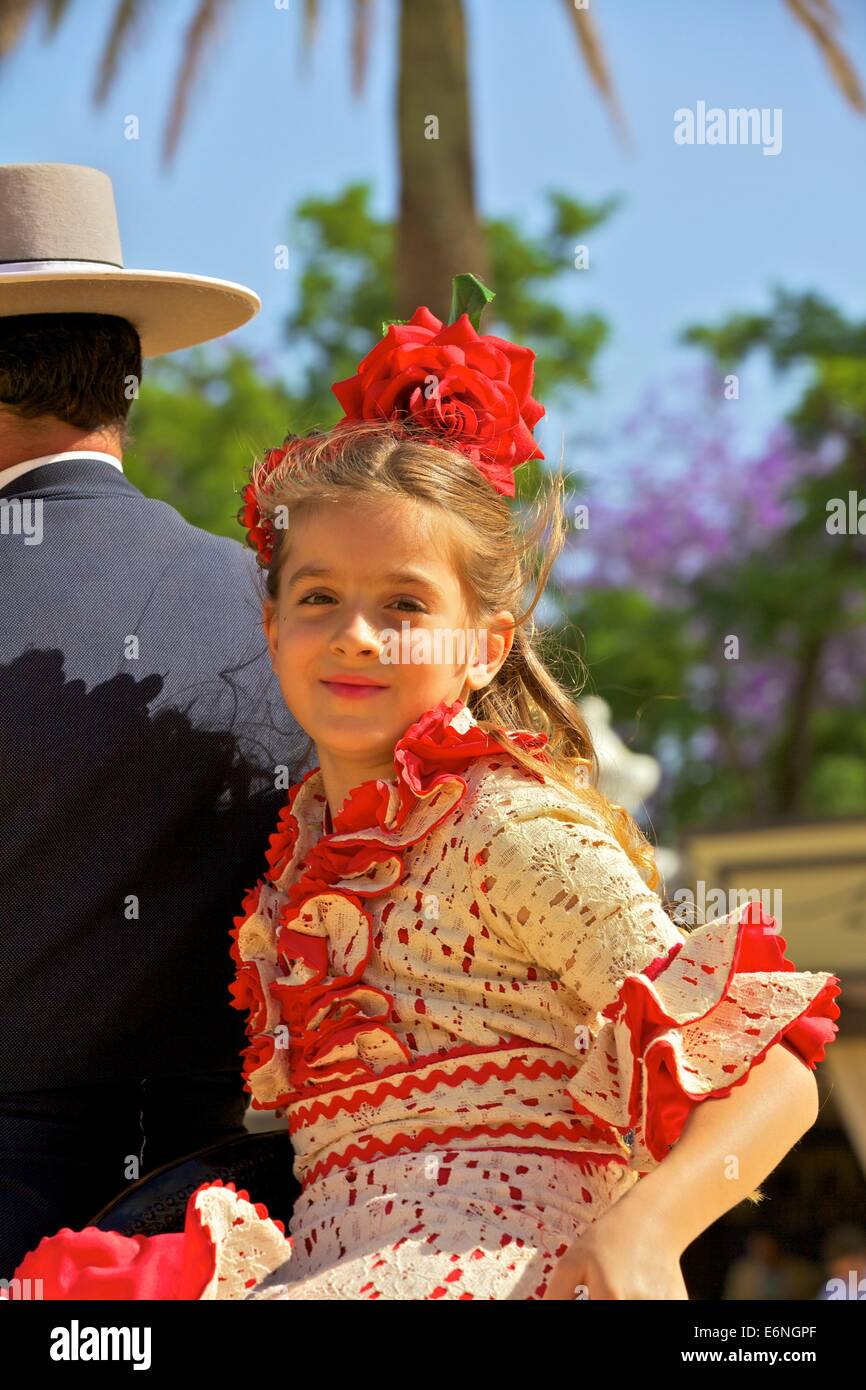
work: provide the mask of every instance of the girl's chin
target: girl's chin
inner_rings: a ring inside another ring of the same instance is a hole
[[[307,720],[290,707],[292,714],[317,744],[322,744],[336,753],[358,753],[357,729],[365,729],[372,746],[389,741],[392,747],[409,726],[443,701],[451,703],[462,697],[432,692],[413,696],[406,692],[398,692],[392,687],[383,688],[381,694],[365,697],[336,696],[322,686],[306,704],[304,713],[310,716]],[[341,746],[341,731],[350,731],[352,742]]]

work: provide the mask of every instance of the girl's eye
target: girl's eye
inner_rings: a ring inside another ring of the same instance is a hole
[[[414,605],[408,611],[422,613],[427,611],[419,601],[411,598],[402,598],[394,601],[393,607],[399,604],[407,604]],[[313,591],[299,601],[302,605],[308,603],[310,599],[324,598],[330,601],[332,596],[327,594],[322,591]],[[310,606],[320,606],[314,604]]]
[[[395,600],[395,606],[401,603],[405,604],[407,603],[415,606],[408,611],[422,613],[427,611],[419,601],[407,598]]]

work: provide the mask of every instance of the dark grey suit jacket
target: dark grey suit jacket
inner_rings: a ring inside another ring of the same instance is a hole
[[[0,490],[0,1277],[42,1234],[81,1224],[124,1186],[130,1153],[148,1168],[239,1130],[246,1102],[240,1076],[244,1016],[230,1007],[230,930],[244,893],[266,869],[264,854],[286,792],[274,785],[279,766],[295,782],[310,765],[310,744],[286,710],[267,658],[251,551],[189,525],[171,506],[144,496],[124,474],[99,459],[72,459],[40,466]]]

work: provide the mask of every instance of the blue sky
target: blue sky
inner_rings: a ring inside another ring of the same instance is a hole
[[[723,6],[689,0],[623,0],[593,7],[631,135],[631,150],[624,149],[586,74],[561,0],[467,0],[479,204],[485,214],[518,217],[528,229],[541,229],[549,187],[592,201],[622,193],[625,204],[591,240],[592,270],[564,276],[562,292],[569,305],[600,311],[611,323],[612,339],[598,366],[600,390],[567,414],[551,410],[541,440],[549,457],[558,456],[562,431],[603,436],[653,388],[696,359],[675,343],[681,325],[768,306],[770,285],[818,290],[851,316],[865,315],[866,123],[838,94],[816,49],[780,0],[730,0]],[[195,271],[248,283],[263,296],[263,312],[233,339],[253,352],[278,353],[282,322],[294,295],[293,272],[273,269],[274,245],[286,241],[289,209],[304,196],[332,194],[359,177],[373,182],[377,211],[390,215],[396,200],[396,148],[393,122],[396,0],[378,0],[366,91],[358,101],[351,96],[349,0],[321,0],[322,22],[310,60],[301,59],[301,0],[238,0],[217,37],[175,161],[167,170],[160,160],[162,135],[192,0],[152,7],[109,102],[99,110],[90,102],[94,76],[114,0],[73,0],[71,12],[51,43],[36,23],[0,74],[0,162],[59,161],[96,165],[112,175],[127,266]],[[674,110],[707,106],[782,108],[782,153],[766,157],[759,146],[679,146],[673,141]],[[744,374],[736,420],[746,442],[757,443],[791,397],[759,364]],[[866,8],[857,0],[836,0],[845,44],[866,86]],[[124,139],[124,118],[138,116],[140,140]],[[292,347],[278,359],[292,372]]]

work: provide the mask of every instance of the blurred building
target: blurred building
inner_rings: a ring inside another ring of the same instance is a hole
[[[744,1260],[754,1262],[755,1241],[776,1245],[776,1266],[803,1269],[803,1261],[812,1262],[819,1282],[826,1272],[822,1251],[827,1233],[851,1220],[862,1221],[866,1212],[866,818],[845,818],[836,820],[788,822],[693,832],[684,837],[681,880],[692,891],[697,921],[723,914],[747,898],[760,900],[767,914],[774,916],[788,956],[798,970],[835,973],[840,979],[838,1033],[815,1072],[820,1094],[820,1112],[815,1124],[760,1186],[767,1197],[762,1204],[741,1203],[696,1242],[683,1267],[693,1297],[721,1298],[725,1272],[735,1266],[727,1284],[729,1291],[744,1287]]]

